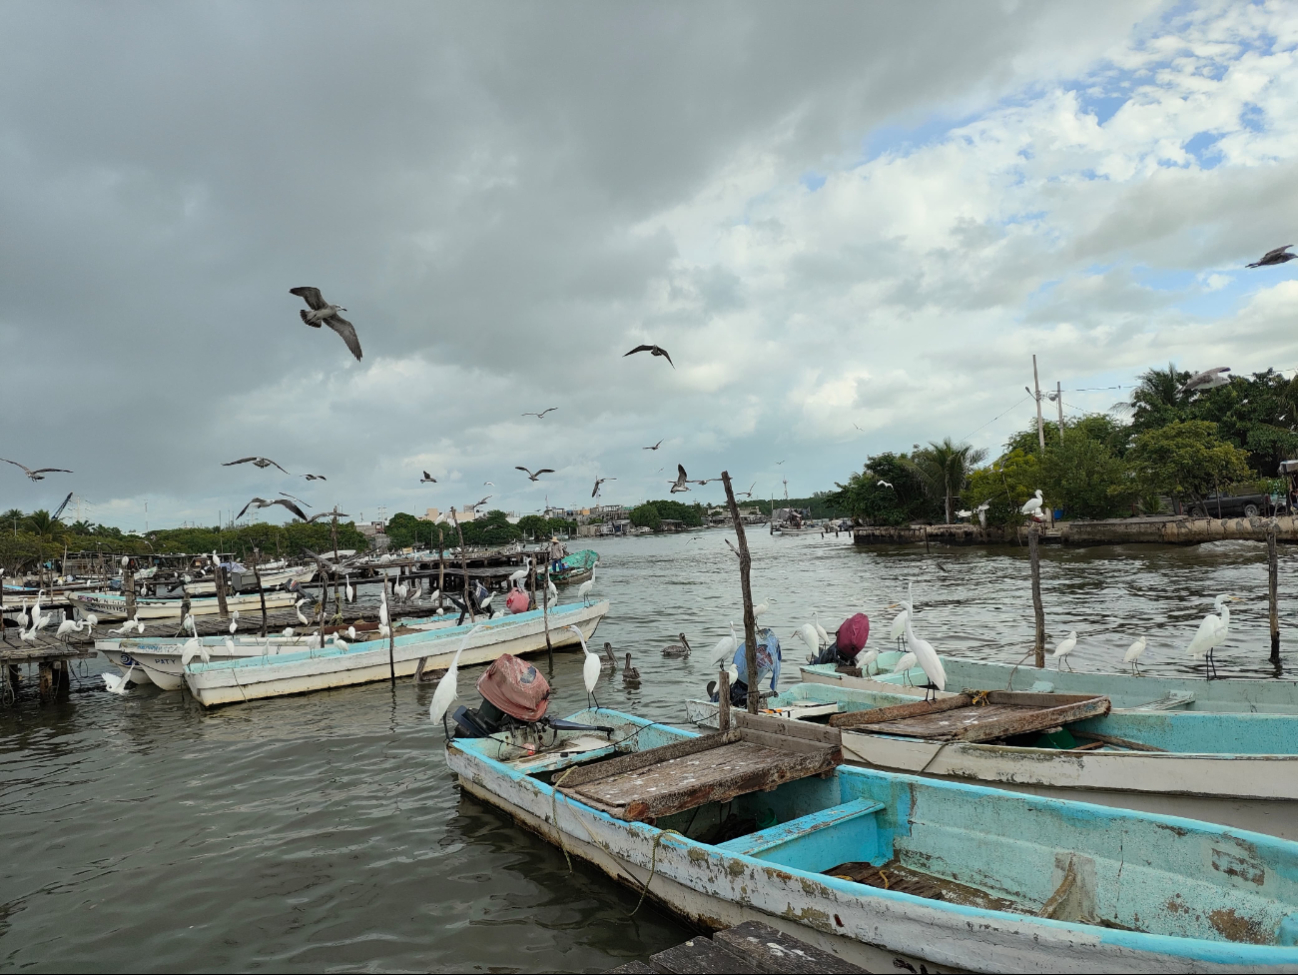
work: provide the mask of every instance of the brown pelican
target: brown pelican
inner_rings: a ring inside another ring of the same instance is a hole
[[[662,649],[662,654],[665,657],[685,657],[690,654],[691,648],[684,633],[679,633],[679,643],[670,645]]]

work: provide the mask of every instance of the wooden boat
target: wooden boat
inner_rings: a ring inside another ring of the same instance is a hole
[[[208,707],[390,679],[389,641],[385,638],[349,646],[346,650],[334,647],[203,662],[191,661],[183,676],[195,698]],[[505,652],[519,656],[546,650],[546,621],[540,609],[479,623],[460,657],[460,667],[489,662]],[[396,635],[393,640],[392,663],[396,676],[409,676],[422,669],[433,670],[447,667],[473,625],[467,622],[463,625]],[[566,627],[576,625],[588,641],[609,608],[608,601],[588,605],[579,603],[556,606],[548,612],[548,629],[552,647],[579,646],[577,636]]]
[[[261,587],[267,590],[289,585],[294,582],[301,584],[309,583],[315,576],[317,569],[313,566],[289,566],[267,570],[260,573]],[[256,592],[257,578],[249,568],[230,573],[229,591],[237,593],[244,592]],[[203,579],[186,583],[177,582],[171,587],[174,591],[185,590],[192,596],[215,595],[216,589],[214,579]]]
[[[558,585],[567,585],[580,583],[589,580],[592,576],[599,559],[598,553],[593,550],[581,550],[570,554],[561,560],[562,568],[557,572],[552,571],[550,577],[552,582]]]
[[[1100,972],[1278,972],[1298,969],[1298,843],[1187,820],[859,768],[820,769],[841,737],[837,729],[735,714],[739,732],[756,731],[767,755],[750,748],[727,759],[727,747],[755,743],[734,732],[702,737],[611,710],[587,710],[571,717],[607,731],[560,732],[542,749],[503,737],[450,740],[445,755],[463,790],[705,930],[758,920],[871,971]]]
[[[1042,795],[1193,818],[1298,840],[1298,715],[1132,710],[1108,711],[1105,697],[1014,692],[978,692],[978,704],[965,692],[925,703],[905,695],[803,682],[768,702],[789,718],[824,722],[841,729],[845,759],[851,763],[900,772],[911,772]],[[701,726],[716,727],[716,704],[694,700],[686,710]],[[1106,702],[1105,714],[1088,702]],[[974,722],[970,729],[959,729],[961,720]]]
[[[125,596],[119,593],[98,592],[94,593],[70,593],[67,598],[83,613],[89,613],[112,619],[123,619],[127,617]],[[180,619],[184,600],[176,598],[136,597],[136,612],[142,620],[159,619]],[[260,613],[261,599],[259,593],[227,595],[227,607],[230,611],[237,609],[243,614]],[[290,607],[301,598],[303,594],[282,590],[265,591],[265,605],[268,610]],[[199,596],[190,600],[190,612],[195,615],[216,615],[220,613],[217,597]]]
[[[1171,709],[1222,712],[1256,712],[1298,714],[1298,680],[1233,678],[1216,680],[1061,671],[948,657],[942,657],[949,687],[972,687],[1075,694],[1102,694],[1110,698],[1115,708]],[[906,685],[926,683],[922,672],[912,671],[909,677],[900,674],[864,675],[858,672],[838,673],[833,665],[803,665],[801,671],[803,681],[825,683],[845,687],[870,688],[923,697],[924,688]]]

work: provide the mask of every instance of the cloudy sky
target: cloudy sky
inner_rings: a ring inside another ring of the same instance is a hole
[[[994,449],[1034,414],[1024,388],[1036,352],[1043,386],[1062,382],[1069,414],[1108,408],[1148,366],[1298,368],[1298,267],[1243,271],[1263,250],[1298,239],[1298,8],[1290,4],[1102,4],[352,3],[79,4],[43,1],[0,5],[0,457],[76,470],[30,484],[15,467],[0,471],[0,506],[53,507],[74,489],[86,518],[136,529],[194,522],[211,524],[252,497],[282,490],[365,517],[477,501],[520,512],[585,501],[598,474],[610,502],[662,496],[677,462],[701,478],[728,468],[742,488],[797,497],[842,481],[868,454],[950,436]],[[366,353],[358,364],[334,334],[304,327],[288,288],[309,283],[350,310]],[[219,464],[250,453],[329,477],[323,484]],[[621,354],[644,340],[666,346],[676,362]],[[533,485],[513,465],[557,469]],[[718,500],[719,484],[685,497]],[[556,406],[542,422],[519,414]]]

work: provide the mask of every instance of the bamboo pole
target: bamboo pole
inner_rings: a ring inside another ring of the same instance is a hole
[[[751,556],[748,547],[745,533],[728,471],[723,471],[721,476],[737,537],[739,552],[741,589],[744,607],[744,626],[746,649],[745,658],[747,682],[747,709],[750,714],[757,714],[760,692],[757,686],[757,672],[756,629],[750,582]]]
[[[1038,668],[1045,668],[1045,635],[1044,612],[1041,594],[1039,544],[1040,526],[1034,523],[1029,529],[1029,556],[1031,568],[1031,586],[1035,620],[1034,665]]]
[[[383,597],[388,609],[388,627],[390,674],[391,685],[395,686],[395,666],[394,659],[395,655],[394,618],[392,614],[392,603],[388,598],[389,588],[389,579],[385,573],[383,579]]]
[[[1278,570],[1277,529],[1274,519],[1267,530],[1269,623],[1270,625],[1270,661],[1274,664],[1280,664],[1279,642],[1278,603]]]
[[[223,570],[220,563],[218,554],[213,568],[215,589],[219,613],[221,617],[228,617],[229,613],[225,587]]]
[[[260,550],[259,546],[254,546],[254,553],[253,570],[259,596],[261,614],[260,637],[265,639],[267,635],[267,613],[265,601],[265,596],[259,572]]]
[[[439,558],[438,577],[439,607],[442,603],[442,597],[441,595],[444,591],[445,553],[444,555],[444,530],[439,526],[438,531]]]
[[[467,565],[467,554],[462,529],[452,507],[451,515],[457,531],[460,549],[463,578],[463,594],[465,606],[468,612],[471,625],[477,623],[469,590],[469,579]]]
[[[133,618],[136,611],[135,580],[131,560],[127,557],[123,557],[122,563],[123,585],[123,590],[125,594],[126,615],[128,619]]]

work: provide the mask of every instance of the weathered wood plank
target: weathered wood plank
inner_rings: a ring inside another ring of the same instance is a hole
[[[751,715],[745,714],[735,714],[734,722],[740,728],[750,728],[756,731],[810,740],[836,746],[841,745],[841,733],[838,729],[824,725],[769,715]]]
[[[770,733],[749,728],[742,728],[741,732],[743,741],[749,742],[778,751],[785,750],[804,753],[821,753],[831,750],[837,746],[822,742],[787,735]]]
[[[636,960],[608,971],[605,975],[657,975],[656,971],[643,962]]]
[[[1165,752],[1166,750],[1134,740],[1092,732],[1073,731],[1075,738],[1089,739],[1100,743],[1109,744],[1137,751],[1154,752]]]
[[[740,740],[737,729],[727,733],[718,733],[685,740],[656,748],[627,754],[588,766],[575,768],[563,775],[563,789],[573,788],[602,779],[621,775],[677,758],[716,748]]]
[[[757,921],[746,921],[739,925],[716,933],[712,939],[751,963],[759,972],[798,975],[805,973],[825,973],[829,975],[858,975],[866,970]]]
[[[649,965],[654,971],[674,975],[726,975],[731,972],[737,975],[755,975],[761,971],[744,959],[705,937],[700,936],[681,944],[650,956]]]
[[[963,694],[931,701],[919,701],[914,703],[842,713],[829,716],[829,726],[836,728],[852,728],[865,724],[874,724],[914,716],[931,714],[968,706],[973,700]]]
[[[1051,708],[1088,702],[1098,698],[1098,694],[1063,694],[997,690],[985,691],[964,689],[962,693],[976,699],[980,699],[989,704],[1000,704],[1039,708]]]

